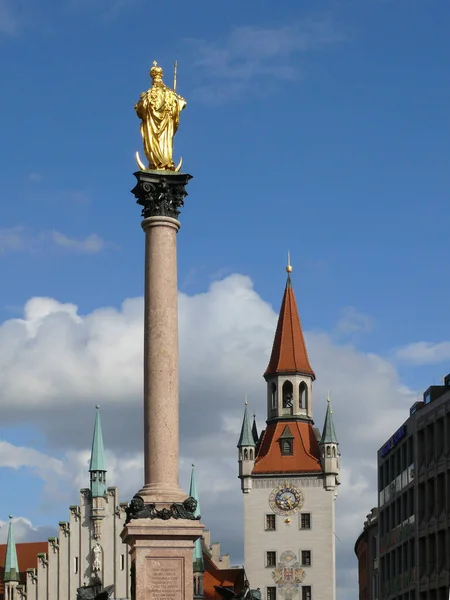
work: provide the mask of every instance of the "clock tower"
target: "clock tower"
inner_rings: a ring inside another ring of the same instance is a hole
[[[322,433],[313,425],[313,385],[315,374],[310,364],[291,280],[292,266],[287,266],[288,275],[269,363],[264,375],[267,385],[267,414],[266,427],[258,437],[255,421],[251,428],[246,405],[238,447],[239,476],[244,497],[244,561],[246,573],[252,589],[260,588],[262,600],[335,600],[335,517],[334,504],[339,483],[340,452],[332,418],[331,405],[327,403],[325,421]]]

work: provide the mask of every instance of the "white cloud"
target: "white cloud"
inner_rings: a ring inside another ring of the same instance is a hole
[[[5,425],[17,423],[38,427],[49,442],[48,455],[58,453],[70,478],[56,478],[73,496],[61,509],[77,501],[76,488],[88,486],[87,464],[96,402],[101,404],[105,443],[108,449],[108,484],[118,484],[122,500],[127,500],[140,487],[142,480],[142,349],[143,303],[141,298],[125,300],[120,309],[103,308],[82,316],[74,304],[64,304],[48,298],[32,298],[25,307],[23,318],[6,320],[0,327],[0,396],[2,400],[2,420]],[[179,294],[180,339],[181,481],[186,491],[192,461],[196,464],[204,521],[221,543],[224,552],[231,552],[233,564],[242,561],[242,500],[237,474],[236,447],[245,393],[261,427],[265,418],[265,384],[262,376],[267,364],[278,315],[256,292],[249,278],[236,274],[214,282],[205,294]],[[415,394],[403,386],[393,364],[381,356],[359,351],[354,345],[337,345],[332,335],[323,332],[305,333],[311,362],[318,378],[314,388],[314,410],[317,427],[321,428],[325,410],[327,389],[331,392],[335,425],[341,448],[343,469],[336,509],[336,522],[339,598],[356,597],[355,559],[353,546],[367,513],[376,503],[376,451],[406,417],[408,408],[415,400]],[[308,315],[303,314],[303,322],[308,323]],[[46,472],[47,481],[54,479]]]
[[[29,180],[37,182],[42,180],[42,175],[38,172],[30,172],[28,176]]]
[[[71,238],[57,231],[51,231],[51,240],[58,246],[74,250],[74,251],[84,253],[97,253],[104,249],[105,243],[103,239],[96,234],[92,234],[83,239],[79,239]]]
[[[10,36],[16,34],[18,28],[18,24],[16,16],[13,11],[12,4],[11,0],[0,0],[0,34],[5,34]]]
[[[344,308],[342,311],[342,315],[336,326],[336,333],[344,335],[349,335],[357,333],[369,333],[374,329],[375,325],[374,319],[369,315],[357,311],[355,307],[350,306]]]
[[[27,246],[27,240],[25,234],[24,227],[20,226],[14,226],[16,227],[4,228],[0,228],[0,256],[7,253],[12,252],[16,252],[25,250]]]
[[[308,18],[299,22],[277,27],[261,27],[253,25],[239,26],[232,29],[227,38],[221,41],[209,41],[202,39],[188,39],[196,57],[194,61],[195,74],[203,78],[199,91],[202,98],[209,102],[220,102],[255,87],[255,82],[265,80],[264,88],[273,81],[292,81],[300,78],[302,69],[299,64],[299,57],[318,48],[343,41],[345,37],[343,33],[338,31],[329,18]]]
[[[22,542],[45,541],[50,537],[57,537],[57,527],[34,527],[30,520],[25,517],[12,517],[15,541],[18,543]],[[2,544],[6,543],[8,531],[9,522],[3,521],[0,520],[0,543]]]
[[[396,360],[414,365],[421,365],[436,364],[450,360],[450,342],[445,341],[436,343],[423,341],[412,343],[396,350],[395,355]]]
[[[0,256],[3,255],[16,252],[22,252],[35,253],[49,251],[55,247],[64,248],[68,251],[84,254],[94,254],[100,252],[105,248],[106,244],[102,238],[96,234],[91,234],[83,238],[72,238],[56,230],[50,231],[42,231],[35,234],[30,228],[23,226],[15,226],[7,228],[0,228]]]

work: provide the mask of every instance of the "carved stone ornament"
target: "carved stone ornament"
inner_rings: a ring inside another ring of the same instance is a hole
[[[200,516],[195,516],[195,512],[197,508],[197,502],[193,497],[189,497],[181,503],[174,503],[168,508],[157,509],[154,503],[145,504],[143,499],[139,495],[135,495],[126,510],[127,517],[125,523],[126,524],[135,519],[145,518],[167,520],[172,519],[179,519],[200,520]]]
[[[139,171],[134,174],[138,181],[137,185],[133,188],[132,192],[137,199],[136,203],[143,207],[142,212],[142,217],[145,218],[156,216],[163,216],[177,219],[180,212],[180,208],[184,205],[184,199],[187,194],[185,187],[192,176],[187,174],[162,171]]]

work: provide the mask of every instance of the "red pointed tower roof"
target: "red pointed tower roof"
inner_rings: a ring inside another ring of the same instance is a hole
[[[264,374],[264,377],[281,373],[299,373],[311,376],[315,380],[315,374],[311,367],[309,361],[294,293],[292,286],[290,275],[292,268],[289,263],[287,268],[288,276],[279,316],[276,332],[269,364]]]

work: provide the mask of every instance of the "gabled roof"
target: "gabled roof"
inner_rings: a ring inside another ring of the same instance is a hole
[[[338,444],[337,436],[336,435],[333,421],[332,416],[331,404],[328,398],[325,420],[323,431],[321,439],[321,443],[333,443]]]
[[[237,447],[240,448],[244,446],[255,446],[255,443],[251,425],[250,426],[250,421],[248,417],[247,402],[245,405],[243,421],[240,435]]]
[[[269,423],[263,434],[253,470],[253,474],[270,474],[303,473],[307,472],[314,473],[322,473],[320,462],[320,452],[318,442],[310,422],[296,421],[291,421],[287,424],[285,420]],[[279,441],[285,432],[288,425],[293,441],[293,455],[282,455]]]
[[[310,365],[307,352],[300,320],[295,297],[292,287],[290,275],[288,275],[286,286],[281,307],[270,360],[264,375],[265,377],[279,373],[299,373],[308,375],[315,379],[315,375]]]

